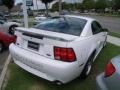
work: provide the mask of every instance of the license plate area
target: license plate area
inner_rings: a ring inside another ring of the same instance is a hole
[[[37,51],[39,50],[40,44],[35,42],[29,41],[28,42],[28,46],[26,46],[30,49]]]

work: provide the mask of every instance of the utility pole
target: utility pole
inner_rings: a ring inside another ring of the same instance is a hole
[[[33,4],[33,7],[32,5],[33,8],[33,12],[34,10],[34,1],[32,0]]]
[[[59,16],[61,14],[62,8],[62,0],[59,0]]]
[[[23,0],[23,8],[24,20],[24,25],[27,29],[28,27],[28,16],[27,11],[26,0]]]
[[[38,1],[36,0],[36,8],[38,11]]]

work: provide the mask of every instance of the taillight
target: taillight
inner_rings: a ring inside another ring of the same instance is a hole
[[[59,60],[67,62],[71,62],[76,61],[76,57],[73,49],[72,48],[68,48],[58,47],[54,47],[54,58],[57,60]]]
[[[112,63],[111,62],[107,64],[105,70],[105,77],[109,77],[109,76],[113,75],[113,74],[116,70]]]

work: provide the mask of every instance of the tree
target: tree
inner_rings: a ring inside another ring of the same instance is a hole
[[[48,17],[48,3],[50,3],[54,0],[41,0],[43,4],[44,2],[46,9],[46,14]]]
[[[52,7],[53,12],[54,11],[58,11],[59,9],[58,5],[60,4],[57,2],[53,4]]]
[[[84,12],[84,8],[85,9],[82,3],[75,3],[77,4],[76,7],[76,8],[82,12]]]
[[[113,0],[113,6],[114,10],[116,10],[120,9],[120,0]]]
[[[10,11],[14,6],[15,1],[13,0],[2,0],[3,4],[4,5],[8,8],[9,12],[10,12]]]
[[[107,6],[107,4],[106,0],[97,0],[96,2],[96,6],[95,4],[96,8],[97,11],[102,11],[103,12]]]
[[[59,6],[59,2],[57,2],[53,4],[52,7],[53,11],[59,11],[59,7],[57,6]],[[68,4],[64,2],[60,3],[63,5],[61,5],[63,10],[64,8],[65,10],[69,9]]]
[[[94,9],[95,7],[94,8],[95,4],[95,1],[93,0],[83,0],[83,4],[82,2],[84,9],[91,10],[89,9]]]
[[[113,0],[106,0],[107,6],[108,8],[112,8],[113,6]]]

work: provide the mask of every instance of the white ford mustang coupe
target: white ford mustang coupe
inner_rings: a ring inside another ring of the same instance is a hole
[[[9,48],[10,50],[11,55],[13,58],[15,63],[22,68],[31,73],[47,80],[58,83],[59,84],[64,84],[71,81],[76,78],[80,76],[85,79],[89,74],[93,63],[95,59],[98,55],[101,50],[106,44],[107,34],[107,30],[102,28],[100,24],[94,19],[80,16],[68,15],[64,16],[57,17],[55,18],[47,21],[47,20],[37,25],[33,28],[24,28],[20,27],[16,28],[15,36],[16,35],[17,36],[17,40],[15,44],[11,44]]]

